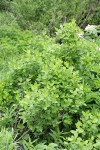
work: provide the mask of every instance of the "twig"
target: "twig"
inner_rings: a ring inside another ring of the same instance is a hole
[[[19,138],[15,140],[17,142],[23,138],[29,131],[29,129],[23,133]]]

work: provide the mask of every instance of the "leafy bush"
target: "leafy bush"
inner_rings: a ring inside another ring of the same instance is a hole
[[[1,68],[0,91],[0,129],[5,128],[7,133],[11,135],[11,144],[18,143],[18,147],[22,149],[37,150],[41,149],[46,150],[55,149],[53,150],[68,149],[78,149],[83,150],[87,148],[86,150],[99,149],[100,145],[99,143],[100,137],[99,138],[100,114],[99,108],[100,100],[100,53],[98,50],[98,46],[93,39],[86,39],[82,31],[75,23],[75,21],[70,22],[72,23],[67,23],[59,29],[57,29],[56,38],[50,38],[46,35],[37,36],[31,31],[23,31],[19,28],[14,27],[13,32],[15,32],[11,34],[11,26],[7,30],[1,32],[3,36],[1,38],[3,46],[5,40],[7,41],[7,51],[4,46],[5,52],[5,56],[10,58],[12,55],[12,59],[8,59],[8,65],[4,59],[0,61],[6,65],[4,72]],[[9,54],[9,50],[14,48],[15,44],[17,45],[14,51]],[[13,129],[13,135],[7,131]],[[81,38],[80,36],[81,32],[82,34]],[[16,50],[16,56],[14,55]],[[58,42],[60,39],[61,43]],[[10,48],[8,46],[9,44]]]
[[[25,29],[30,28],[35,30],[40,33],[40,31],[45,29],[51,36],[54,35],[55,31],[55,27],[59,27],[59,24],[63,24],[70,21],[74,18],[79,26],[83,28],[84,28],[89,24],[99,24],[100,22],[100,6],[99,8],[100,2],[97,0],[83,0],[80,4],[80,0],[71,1],[59,0],[42,0],[44,1],[39,0],[35,1],[36,0],[1,0],[0,2],[0,6],[1,10],[6,11],[10,11],[15,16],[17,21],[21,28]]]
[[[99,149],[100,147],[100,136],[99,134],[100,130],[99,132],[100,118],[99,120],[100,113],[97,109],[93,109],[93,111],[92,112],[86,111],[87,112],[82,112],[82,115],[81,120],[76,123],[76,130],[73,130],[71,131],[72,135],[71,137],[66,138],[66,140],[65,144],[68,149],[76,150],[77,148],[81,150],[85,149],[90,150],[95,149]]]
[[[15,17],[11,14],[10,13],[6,14],[2,13],[0,17],[0,70],[5,70],[9,69],[9,61],[14,61],[14,59],[15,59],[19,60],[20,55],[29,49],[40,48],[41,44],[38,44],[37,42],[38,38],[37,40],[35,34],[33,31],[31,32],[27,30],[23,31],[21,30],[16,21]]]

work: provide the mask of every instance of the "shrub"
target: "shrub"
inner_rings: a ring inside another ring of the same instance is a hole
[[[45,150],[52,149],[83,149],[87,148],[88,149],[99,148],[99,125],[100,127],[99,114],[100,116],[99,107],[100,101],[99,103],[100,96],[99,92],[100,88],[100,53],[98,50],[98,46],[93,39],[87,40],[84,36],[80,37],[81,30],[77,26],[73,20],[73,22],[66,24],[57,30],[57,34],[55,38],[50,38],[45,35],[41,36],[37,36],[30,31],[21,31],[19,28],[12,36],[17,37],[15,41],[21,43],[17,47],[17,53],[16,57],[11,54],[13,59],[9,60],[9,62],[7,66],[0,76],[1,76],[0,85],[0,109],[1,113],[0,120],[0,128],[4,127],[4,128],[9,130],[13,129],[14,137],[14,141],[19,143],[19,147],[24,147],[24,149],[40,149],[40,147]],[[11,35],[7,33],[10,42],[13,41]],[[62,43],[55,43],[56,38],[60,39]],[[20,49],[21,50],[20,54],[19,53]]]

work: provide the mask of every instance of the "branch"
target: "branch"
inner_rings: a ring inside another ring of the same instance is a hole
[[[23,138],[29,131],[29,129],[23,133],[19,138],[15,140],[17,142]]]

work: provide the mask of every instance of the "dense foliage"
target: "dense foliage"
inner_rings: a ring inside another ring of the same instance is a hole
[[[98,0],[83,0],[80,4],[80,0],[75,0],[71,1],[67,0],[42,0],[44,1],[38,0],[0,0],[0,7],[2,11],[11,12],[15,16],[18,23],[22,29],[27,29],[25,28],[33,29],[40,32],[41,31],[45,29],[48,34],[53,35],[55,31],[55,27],[59,27],[59,24],[63,24],[70,21],[74,18],[76,21],[76,22],[80,27],[85,28],[87,24],[100,24],[100,1]]]
[[[70,3],[62,0],[49,2],[46,0],[42,1],[38,0],[36,1],[28,0],[1,0],[0,7],[2,11],[0,14],[0,150],[85,150],[100,150],[100,74],[100,26],[89,26],[83,32],[77,25],[77,17],[83,12],[79,8],[79,0]],[[98,1],[92,1],[90,5],[89,0],[88,0],[82,2],[83,9],[88,4],[90,7],[93,3],[93,7]],[[65,8],[65,4],[67,4],[68,8],[71,7],[70,13],[66,14]],[[90,20],[90,23],[99,23],[99,16],[98,19]],[[64,23],[73,18],[73,13],[76,18],[76,22],[73,20],[68,23]],[[65,18],[67,14],[69,18],[62,24],[61,20]],[[49,29],[55,36],[51,37],[48,34]],[[76,7],[75,2],[77,5],[77,12],[75,15],[74,13],[76,9],[72,9],[72,8]],[[41,30],[43,34],[37,34]],[[96,8],[99,12],[100,10]]]

